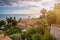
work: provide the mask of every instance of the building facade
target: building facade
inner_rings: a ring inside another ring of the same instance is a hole
[[[54,7],[54,11],[56,15],[56,24],[60,24],[60,3],[56,3]]]

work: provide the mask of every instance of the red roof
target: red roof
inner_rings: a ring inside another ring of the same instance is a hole
[[[4,34],[0,34],[0,40],[13,40],[11,39],[7,36],[4,36]]]

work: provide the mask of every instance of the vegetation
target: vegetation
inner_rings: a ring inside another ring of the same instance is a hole
[[[47,11],[47,10],[43,8],[41,11],[42,17],[41,19],[45,19],[45,15]]]
[[[0,23],[0,30],[3,30],[4,29],[4,25],[6,25],[6,22],[3,20],[1,20]]]
[[[42,36],[38,33],[37,33],[33,35],[32,38],[34,40],[41,40]]]
[[[6,24],[7,23],[3,20],[1,20],[0,23],[0,27]]]
[[[19,33],[20,35],[21,31],[19,28],[18,28],[14,26],[10,26],[12,27],[5,31],[5,32],[8,36],[14,34]]]
[[[31,27],[25,30],[27,31],[23,32],[17,27],[17,23],[20,22],[20,21],[17,22],[16,18],[14,17],[15,18],[9,17],[11,18],[6,18],[7,23],[7,25],[5,21],[1,20],[0,23],[0,28],[3,24],[4,26],[2,27],[4,27],[3,31],[4,29],[3,33],[8,36],[13,40],[54,40],[56,39],[51,36],[50,37],[50,32],[46,27],[45,29],[45,24],[46,20],[45,22],[44,20],[40,22],[40,21],[37,22],[38,26],[36,27]],[[46,13],[48,13],[47,16],[47,20],[49,25],[53,24],[54,22],[55,24],[56,18],[56,17],[54,13],[55,12],[50,11],[48,12]],[[44,9],[40,11],[43,11],[41,13],[43,14],[44,18],[42,19],[45,19],[45,16],[46,10]],[[20,18],[20,20],[21,20],[21,19]],[[53,20],[52,21],[52,19],[53,19]]]
[[[6,20],[8,24],[13,24],[11,25],[15,26],[17,25],[17,21],[15,17],[12,19],[12,17],[8,18],[6,18]]]
[[[12,40],[22,40],[21,37],[21,35],[17,33],[18,34],[14,34],[10,35],[10,38],[12,38]]]
[[[54,24],[56,24],[56,16],[54,12],[54,11],[51,10],[47,12],[47,20],[49,25]]]

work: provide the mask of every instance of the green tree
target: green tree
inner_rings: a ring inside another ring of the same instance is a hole
[[[14,34],[23,32],[20,30],[20,29],[14,26],[10,26],[12,27],[5,31],[5,32],[8,36]]]
[[[54,11],[51,10],[47,12],[47,14],[46,18],[48,22],[49,25],[57,23],[56,22],[56,16],[54,12]]]
[[[7,23],[11,23],[12,19],[12,17],[8,18],[7,16],[6,19]]]
[[[4,26],[5,28],[4,27],[5,31],[10,29],[11,27],[12,29],[12,24],[8,24]]]
[[[21,35],[21,39],[24,40],[26,39],[26,33],[24,31]]]
[[[19,33],[23,32],[17,27],[16,26],[12,26],[12,24],[8,24],[4,26],[6,27],[4,29],[7,36],[8,34],[8,36],[12,34]]]
[[[35,34],[36,31],[35,30],[32,26],[30,29],[29,27],[26,31],[26,33],[31,34]]]
[[[5,35],[5,30],[3,29],[5,29],[4,25],[5,27],[6,23],[4,20],[1,20],[0,23],[0,30],[4,31],[2,32],[0,33],[4,33],[4,37]]]
[[[50,34],[49,30],[45,29],[44,34],[41,40],[49,40],[50,36]]]
[[[8,18],[6,16],[6,19],[7,23],[12,24],[14,26],[18,25],[17,24],[17,21],[15,16],[12,20],[12,17]]]
[[[3,20],[0,21],[0,26],[2,26],[6,24],[7,23]]]
[[[40,26],[35,28],[36,32],[37,33],[41,33],[39,34],[44,35],[44,32],[45,28],[44,27],[40,25]]]
[[[29,27],[26,31],[26,39],[28,40],[32,40],[32,35],[36,33],[35,29],[32,27],[30,29]]]
[[[17,21],[15,16],[14,19],[13,18],[11,22],[13,26],[16,26],[17,25]]]
[[[21,35],[19,34],[13,34],[9,36],[12,40],[22,40],[21,37]]]
[[[6,22],[3,20],[1,20],[0,23],[0,29],[3,30],[4,30],[4,25],[6,25]]]
[[[41,11],[42,16],[43,20],[45,17],[45,13],[46,15],[47,10],[43,8]]]
[[[26,34],[26,39],[28,40],[32,40],[32,35],[27,33]]]
[[[37,33],[33,35],[32,38],[34,40],[41,40],[41,36],[42,37],[39,33]]]
[[[12,20],[12,25],[15,26],[17,25],[17,20]]]

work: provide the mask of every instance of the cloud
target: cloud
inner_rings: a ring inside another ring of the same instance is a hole
[[[9,11],[5,11],[5,13],[9,14],[13,14],[11,13],[16,14],[39,14],[41,12],[37,9],[27,9],[29,10],[25,9],[27,10],[15,10]]]
[[[60,0],[56,0],[56,2],[60,2]]]
[[[54,3],[57,2],[57,0],[0,0],[0,7],[15,7],[15,6],[24,7],[24,8],[46,8],[47,9],[53,8]],[[59,1],[59,0],[58,1]]]
[[[41,0],[0,0],[0,6],[14,6],[21,5],[27,2],[28,3],[32,1],[34,2],[39,1]]]
[[[55,2],[59,2],[60,0],[0,0],[0,7],[2,7],[2,10],[0,9],[1,11],[0,11],[1,13],[12,14],[13,13],[13,14],[32,14],[33,13],[34,14],[34,13],[37,13],[37,12],[40,13],[40,11],[43,8],[47,9],[47,10],[50,10],[54,8],[54,4],[55,4]],[[5,8],[5,7],[7,7]],[[6,9],[6,8],[8,8]],[[4,8],[5,8],[5,9]],[[11,9],[10,9],[11,8]],[[8,10],[7,9],[8,9]],[[3,11],[2,11],[3,10]],[[5,10],[6,10],[6,11]]]

